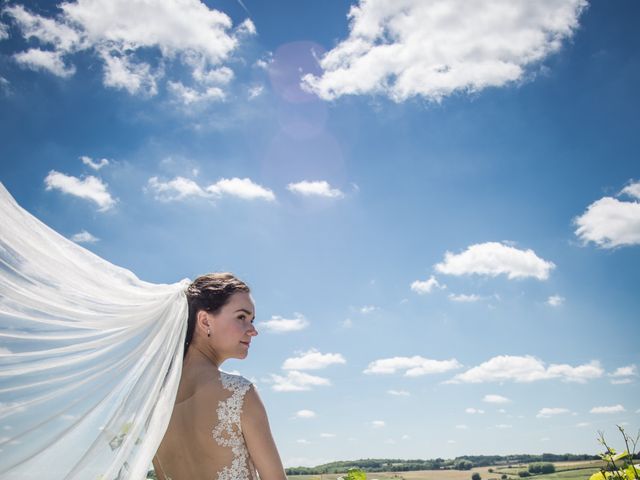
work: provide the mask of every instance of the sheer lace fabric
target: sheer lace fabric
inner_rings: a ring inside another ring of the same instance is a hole
[[[0,478],[14,479],[85,480],[144,479],[171,417],[182,369],[182,354],[186,329],[187,303],[184,293],[188,280],[169,285],[159,285],[141,281],[130,271],[113,265],[60,235],[20,207],[0,182],[0,425]]]
[[[247,450],[241,428],[241,419],[243,399],[252,384],[243,377],[222,372],[220,378],[224,388],[231,391],[232,395],[226,401],[219,401],[217,410],[218,422],[212,432],[214,439],[219,446],[230,448],[233,454],[231,465],[226,466],[218,473],[217,480],[253,480],[257,478],[255,471]]]

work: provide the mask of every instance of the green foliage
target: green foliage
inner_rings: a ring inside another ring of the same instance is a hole
[[[460,458],[455,460],[454,465],[454,469],[459,470],[470,470],[475,465],[471,461],[465,458]]]
[[[518,472],[518,476],[522,478],[527,477],[529,477],[531,475],[529,471],[527,470],[522,470]]]
[[[605,447],[605,451],[599,457],[605,462],[600,471],[592,475],[589,480],[640,480],[640,464],[634,464],[634,458],[637,458],[636,449],[640,439],[640,430],[634,439],[624,431],[622,426],[616,425],[623,438],[626,449],[619,453],[608,445],[605,440],[603,432],[599,432],[598,442]]]
[[[472,479],[473,480],[481,480],[481,477],[479,473],[478,472],[474,472],[471,477]]]
[[[366,476],[365,472],[357,468],[352,468],[348,470],[345,480],[366,480]]]
[[[548,474],[556,472],[555,466],[551,463],[533,463],[528,466],[529,473],[534,474]]]
[[[508,476],[506,474],[502,474],[501,476],[501,480],[507,480]]]

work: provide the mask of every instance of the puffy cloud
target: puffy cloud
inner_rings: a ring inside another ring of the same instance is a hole
[[[206,193],[195,181],[179,176],[167,182],[163,182],[154,176],[149,179],[147,185],[149,189],[155,193],[155,198],[164,201],[170,201],[181,200],[190,197],[207,197]]]
[[[344,196],[343,192],[338,189],[332,188],[328,182],[324,181],[305,181],[307,180],[295,183],[290,183],[287,185],[287,189],[292,192],[304,196],[316,196],[332,198],[339,198]]]
[[[71,237],[71,240],[77,243],[94,243],[98,241],[99,239],[90,233],[85,230],[82,230],[82,231],[75,234]]]
[[[610,376],[615,377],[619,377],[636,376],[638,375],[637,371],[637,367],[635,364],[631,364],[631,365],[620,367],[616,369],[613,373],[609,374]]]
[[[346,361],[342,355],[338,353],[331,353],[323,354],[315,349],[311,349],[306,352],[302,352],[296,357],[286,359],[283,364],[282,368],[286,370],[315,370],[322,369],[334,364],[345,364]]]
[[[316,413],[313,411],[304,409],[296,412],[296,417],[299,418],[304,418],[304,419],[316,417]]]
[[[373,305],[368,305],[360,308],[360,313],[364,314],[368,314],[378,309],[379,308]]]
[[[235,178],[227,179],[223,178],[214,184],[207,187],[207,191],[215,196],[220,196],[227,195],[249,200],[256,199],[261,199],[269,201],[275,200],[275,196],[272,191],[253,182],[248,178],[241,179],[239,178]]]
[[[201,197],[213,199],[219,198],[225,196],[232,196],[247,200],[260,199],[271,201],[275,200],[275,196],[272,191],[255,183],[248,178],[240,179],[241,178],[222,179],[215,183],[203,188],[194,181],[180,176],[166,182],[160,180],[154,176],[149,179],[147,188],[154,193],[156,199],[164,201],[171,201],[182,200],[191,197]]]
[[[530,382],[542,380],[553,379],[583,383],[590,379],[598,378],[602,376],[604,372],[598,361],[593,361],[588,364],[580,365],[574,367],[566,364],[552,364],[547,367],[542,361],[530,355],[520,356],[498,355],[483,363],[457,375],[446,383],[475,383],[511,381],[520,382]]]
[[[377,428],[381,428],[385,426],[385,422],[381,420],[375,420],[371,422],[372,427]]]
[[[425,294],[430,293],[435,289],[446,289],[446,285],[440,284],[432,274],[429,279],[425,281],[415,280],[410,286],[411,290],[421,295]]]
[[[310,323],[303,315],[296,313],[294,319],[286,319],[280,316],[273,316],[270,320],[258,323],[258,327],[274,333],[283,333],[302,330],[308,327]]]
[[[226,95],[222,88],[215,86],[211,86],[204,89],[196,89],[185,86],[182,82],[173,82],[169,81],[167,84],[169,90],[174,96],[178,100],[185,105],[189,105],[209,101],[221,101],[225,99]]]
[[[571,411],[565,408],[553,408],[545,407],[540,410],[536,416],[536,418],[549,418],[552,416],[569,413]]]
[[[83,164],[84,164],[97,171],[104,167],[109,165],[110,161],[105,158],[101,158],[99,162],[93,161],[90,157],[86,156],[81,156],[80,158]]]
[[[480,409],[472,408],[474,407],[470,407],[465,409],[465,412],[469,414],[483,414],[485,413],[484,410]]]
[[[637,368],[635,364],[632,364],[627,366],[617,368],[614,372],[609,374],[609,377],[611,377],[611,384],[626,384],[633,383],[634,379],[632,378],[638,376]]]
[[[65,77],[73,73],[73,67],[61,69],[62,57],[85,51],[93,53],[103,60],[104,86],[125,90],[132,94],[141,92],[152,96],[158,92],[157,81],[165,76],[165,65],[175,61],[191,69],[191,75],[195,88],[209,96],[212,84],[225,85],[233,75],[230,69],[224,66],[245,36],[255,34],[255,27],[248,18],[234,29],[228,16],[198,0],[159,0],[152,2],[141,0],[79,0],[61,3],[59,15],[50,18],[29,12],[21,5],[8,6],[3,11],[12,17],[25,38],[37,40],[50,50],[38,50],[47,54],[49,61],[58,60],[57,68],[46,68],[54,73],[66,72]],[[45,68],[44,55],[40,54],[40,68]],[[25,64],[23,52],[15,57]]]
[[[364,371],[365,374],[393,374],[400,370],[405,370],[404,376],[412,377],[446,372],[463,366],[456,359],[444,360],[437,360],[429,359],[419,356],[411,357],[396,357],[376,360],[370,363]]]
[[[633,182],[626,186],[617,196],[626,195],[632,197],[632,201],[625,201],[610,197],[604,197],[592,203],[582,215],[574,219],[573,223],[577,226],[575,233],[585,244],[592,242],[602,248],[611,248],[623,246],[640,244],[640,200],[640,182]]]
[[[336,434],[332,433],[321,433],[320,436],[322,438],[335,438],[336,436]]]
[[[1,22],[0,23],[0,41],[4,40],[8,38],[9,38],[9,34],[8,27],[7,25]]]
[[[590,411],[590,413],[599,414],[606,414],[621,413],[626,411],[624,407],[620,404],[616,404],[618,405],[609,406],[605,406],[593,407]]]
[[[558,307],[564,304],[565,298],[559,295],[553,295],[548,297],[546,304],[553,307]]]
[[[454,294],[452,293],[448,295],[449,300],[460,303],[472,303],[480,300],[481,298],[479,295],[475,294]]]
[[[59,52],[47,51],[36,48],[33,48],[26,51],[15,54],[14,58],[20,65],[33,70],[45,70],[55,75],[63,78],[72,76],[75,72],[75,67],[71,66],[66,66]]]
[[[250,100],[252,100],[256,98],[261,95],[264,91],[264,86],[262,85],[256,85],[249,88],[247,93],[249,101]]]
[[[578,18],[587,4],[586,0],[548,0],[532,2],[525,0],[495,0],[491,2],[466,2],[462,0],[407,0],[392,2],[384,0],[361,0],[358,5],[352,6],[349,12],[349,36],[319,60],[323,73],[317,76],[308,74],[303,77],[303,86],[327,100],[350,94],[384,94],[398,102],[417,96],[436,101],[456,92],[477,92],[489,87],[499,87],[523,79],[529,68],[560,49],[563,40],[570,38],[578,25]]]
[[[46,190],[51,190],[56,189],[68,194],[93,201],[98,205],[100,211],[104,211],[108,210],[114,206],[116,202],[107,189],[107,185],[98,178],[93,176],[88,176],[83,179],[61,173],[54,170],[51,170],[45,179]]]
[[[488,403],[492,403],[499,404],[509,403],[511,400],[506,397],[500,395],[494,394],[489,394],[484,396],[483,401]]]
[[[392,390],[387,390],[387,393],[394,396],[410,396],[410,394],[408,391],[402,390],[398,390],[390,389]]]
[[[486,243],[470,245],[465,251],[459,254],[454,254],[447,251],[443,262],[436,264],[435,269],[441,273],[453,275],[466,275],[471,274],[486,275],[494,277],[505,273],[509,279],[532,277],[542,280],[547,280],[550,271],[556,266],[551,262],[546,261],[537,256],[532,249],[522,250],[497,242],[486,242]]]
[[[286,376],[283,376],[272,374],[271,377],[273,383],[272,388],[275,391],[285,392],[298,391],[307,391],[316,386],[327,386],[331,385],[330,380],[325,378],[308,374],[303,372],[295,371],[289,371]]]

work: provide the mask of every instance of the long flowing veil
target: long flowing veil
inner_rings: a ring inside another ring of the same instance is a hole
[[[130,271],[113,265],[55,232],[19,206],[0,182],[0,479],[74,479],[89,480],[144,479],[169,422],[180,378],[188,305],[184,293],[188,280],[169,285],[148,283],[140,280]]]

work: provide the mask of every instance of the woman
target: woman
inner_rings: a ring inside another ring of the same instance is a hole
[[[219,365],[228,358],[245,358],[256,332],[251,323],[255,313],[248,287],[227,273],[204,276],[192,283],[186,280],[172,284],[154,284],[140,280],[132,272],[112,264],[57,233],[20,207],[0,182],[0,425],[0,478],[46,478],[50,480],[144,480],[152,460],[160,479],[248,480],[256,474],[254,464],[263,480],[285,478],[260,399],[252,385],[241,377],[218,372]]]
[[[254,326],[255,308],[248,286],[229,273],[215,273],[199,277],[187,288],[187,295],[189,312],[182,372],[175,404],[168,428],[152,463],[160,480],[256,480],[256,470],[262,480],[279,480],[286,479],[280,458],[271,434],[265,409],[254,386],[245,378],[220,371],[219,366],[229,358],[243,359],[247,357],[252,339],[258,334]]]

